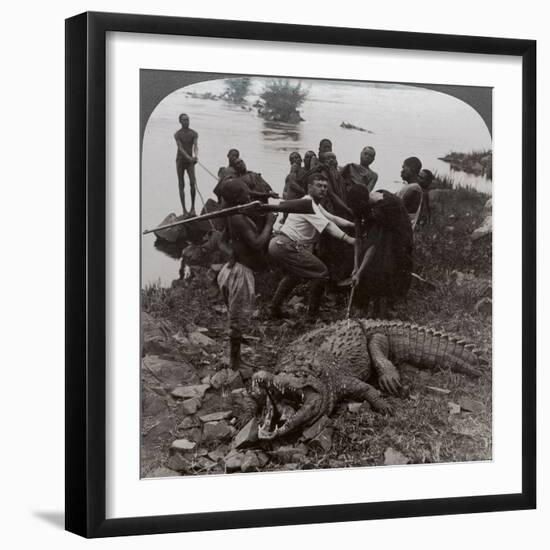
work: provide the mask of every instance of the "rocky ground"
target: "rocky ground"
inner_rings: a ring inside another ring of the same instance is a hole
[[[299,288],[287,306],[292,317],[282,323],[269,320],[264,309],[279,277],[278,273],[258,277],[259,309],[251,320],[243,355],[247,364],[236,373],[227,368],[226,310],[214,284],[219,265],[193,268],[193,277],[188,281],[175,281],[170,289],[151,286],[142,292],[143,327],[141,457],[142,477],[150,477],[321,468],[489,460],[492,452],[491,373],[476,381],[445,370],[430,372],[406,366],[401,369],[405,392],[401,398],[390,398],[397,412],[391,418],[375,414],[366,403],[342,403],[330,418],[324,417],[303,432],[278,443],[257,442],[255,420],[250,420],[250,404],[246,394],[247,383],[256,369],[273,367],[282,348],[311,327],[303,323],[305,288]],[[416,231],[415,270],[425,281],[415,281],[406,303],[397,305],[397,318],[462,334],[486,350],[490,358],[491,344],[491,229],[480,236],[474,233],[491,214],[486,196],[469,190],[435,190],[431,194],[434,222]],[[349,291],[336,289],[327,295],[320,323],[344,318]]]

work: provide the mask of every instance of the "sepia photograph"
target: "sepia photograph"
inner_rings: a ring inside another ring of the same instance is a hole
[[[153,478],[395,466],[491,461],[493,457],[492,376],[492,153],[492,87],[438,85],[436,74],[432,83],[353,81],[141,69],[140,73],[141,237],[141,392],[140,477]]]

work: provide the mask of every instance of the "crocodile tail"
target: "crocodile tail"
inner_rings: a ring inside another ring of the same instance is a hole
[[[430,367],[447,367],[454,371],[476,377],[482,375],[481,369],[483,362],[481,353],[474,344],[455,335],[443,332],[433,332],[431,340],[422,350],[425,360],[420,363]],[[415,360],[418,355],[418,350],[415,353]]]
[[[478,376],[482,374],[481,368],[488,363],[481,350],[472,343],[458,336],[428,327],[397,321],[367,321],[363,322],[365,329],[371,334],[378,332],[384,332],[388,337],[390,344],[390,358],[395,362],[407,361],[417,365],[431,368],[446,367],[458,372],[473,376]]]

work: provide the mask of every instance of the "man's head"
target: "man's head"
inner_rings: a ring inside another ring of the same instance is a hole
[[[364,217],[367,215],[369,208],[369,202],[370,194],[368,189],[365,185],[357,184],[353,184],[348,190],[348,203],[354,215],[359,218]]]
[[[417,181],[419,173],[422,167],[421,161],[416,157],[410,157],[405,159],[402,166],[401,174],[401,178],[408,183]]]
[[[298,152],[294,151],[295,152],[290,153],[289,158],[290,165],[297,164],[301,166],[302,160],[301,156]]]
[[[235,170],[238,175],[242,175],[246,174],[247,170],[247,167],[243,159],[239,158],[237,159],[236,159],[233,166]]]
[[[221,195],[225,201],[229,206],[236,206],[250,202],[250,196],[248,187],[245,183],[237,179],[232,179],[223,184],[221,191]]]
[[[228,161],[229,165],[234,167],[236,161],[239,159],[240,155],[239,151],[236,149],[230,149],[227,154]]]
[[[375,158],[376,152],[374,148],[370,146],[365,146],[362,150],[360,154],[360,164],[365,167],[367,167],[373,162]]]
[[[428,189],[434,178],[434,175],[430,170],[426,169],[422,169],[419,174],[418,181],[419,185],[424,189]]]
[[[326,177],[322,174],[315,174],[311,182],[308,187],[308,193],[317,203],[326,197],[328,190],[328,181]]]
[[[304,164],[305,168],[309,170],[311,166],[312,159],[316,157],[316,156],[315,152],[310,150],[305,153],[304,158]]]
[[[325,165],[331,168],[337,168],[338,164],[338,163],[336,155],[332,152],[325,152],[320,155],[320,161]]]
[[[180,114],[178,119],[183,129],[184,128],[188,128],[189,126],[189,117],[187,114],[183,113],[181,114]]]
[[[320,141],[319,146],[319,153],[320,155],[325,152],[331,152],[332,150],[332,143],[330,139],[325,138]]]

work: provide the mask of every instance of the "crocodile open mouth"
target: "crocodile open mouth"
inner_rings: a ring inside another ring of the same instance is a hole
[[[318,392],[309,385],[301,386],[292,382],[292,378],[287,377],[283,378],[276,376],[257,374],[252,381],[252,391],[258,394],[264,394],[265,400],[259,423],[258,438],[262,440],[270,440],[287,434],[296,428],[304,425],[315,416],[321,402],[321,398]]]

